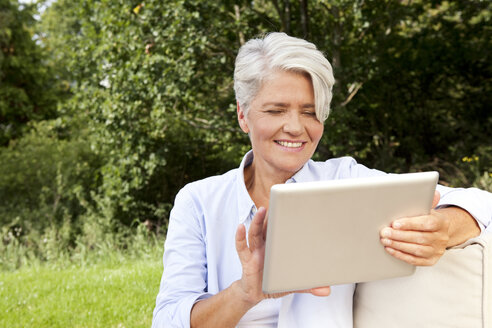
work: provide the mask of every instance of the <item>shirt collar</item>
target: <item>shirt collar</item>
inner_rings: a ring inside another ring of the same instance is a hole
[[[312,162],[314,162],[310,159],[307,163],[305,163],[303,167],[293,175],[294,176],[285,182],[288,183],[293,183],[308,182],[315,181],[316,179],[314,173],[313,175],[312,166]]]
[[[246,220],[254,215],[256,211],[256,207],[249,194],[246,188],[244,178],[244,168],[252,163],[254,157],[252,149],[244,155],[238,171],[237,178],[237,191],[239,223],[244,223]],[[289,179],[284,183],[310,182],[316,180],[316,178],[312,171],[312,162],[311,158],[304,166]]]
[[[236,183],[237,187],[238,212],[239,216],[239,223],[243,223],[252,216],[250,215],[256,211],[256,207],[249,194],[246,188],[244,178],[244,168],[252,163],[253,159],[253,150],[249,150],[243,158],[239,167],[237,175],[237,179]]]

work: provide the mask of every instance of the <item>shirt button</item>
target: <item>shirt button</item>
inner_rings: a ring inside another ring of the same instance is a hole
[[[256,206],[253,206],[251,210],[253,216],[256,214],[257,210]]]

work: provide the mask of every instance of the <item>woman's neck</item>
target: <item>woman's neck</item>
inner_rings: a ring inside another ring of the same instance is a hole
[[[257,208],[264,207],[268,209],[269,201],[269,195],[271,187],[276,184],[282,184],[292,176],[284,176],[273,173],[266,172],[266,170],[259,169],[254,161],[249,165],[244,168],[244,177],[246,189],[247,189],[250,196],[255,204]]]

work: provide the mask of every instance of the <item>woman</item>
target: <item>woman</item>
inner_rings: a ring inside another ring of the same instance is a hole
[[[352,327],[352,300],[354,284],[313,289],[302,293],[268,295],[262,294],[261,285],[264,251],[264,227],[270,187],[275,184],[369,176],[384,173],[366,168],[348,157],[319,162],[310,160],[323,133],[323,123],[328,115],[334,81],[330,64],[312,43],[280,33],[271,33],[264,38],[250,40],[241,48],[237,57],[234,78],[239,126],[250,136],[252,150],[246,154],[239,168],[226,173],[189,184],[178,193],[171,214],[164,256],[164,271],[154,313],[153,327]],[[407,262],[418,265],[430,265],[436,262],[446,248],[479,234],[490,222],[492,215],[490,194],[476,190],[458,190],[439,186],[440,199],[438,208],[426,216],[398,220],[381,231],[381,242],[390,254]],[[480,207],[474,202],[478,197],[485,200]]]

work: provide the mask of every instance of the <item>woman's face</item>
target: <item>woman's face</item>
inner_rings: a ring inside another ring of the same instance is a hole
[[[264,82],[259,92],[252,102],[246,116],[238,106],[238,118],[242,130],[250,135],[254,157],[255,170],[261,170],[265,173],[290,177],[301,168],[312,156],[323,133],[323,124],[317,120],[315,111],[313,87],[310,78],[304,74],[282,71],[276,71]]]

